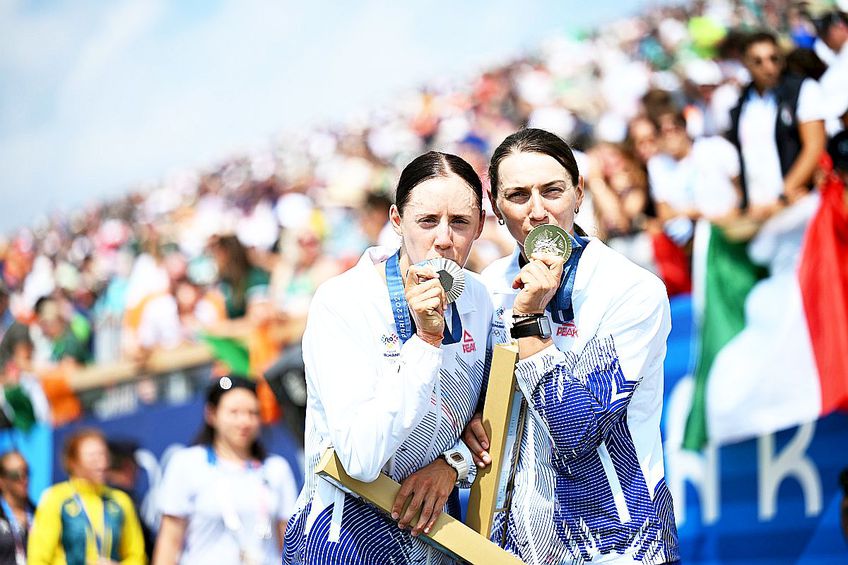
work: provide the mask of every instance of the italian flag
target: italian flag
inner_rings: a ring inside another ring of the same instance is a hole
[[[742,243],[729,240],[720,229],[705,222],[697,227],[693,255],[694,303],[698,324],[699,354],[695,369],[695,392],[684,438],[684,448],[698,450],[708,444],[732,443],[812,421],[836,410],[848,410],[848,212],[842,183],[831,173],[818,194],[812,194],[768,220],[751,241]]]

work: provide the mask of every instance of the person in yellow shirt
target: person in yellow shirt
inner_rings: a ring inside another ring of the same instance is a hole
[[[144,565],[146,561],[142,531],[129,495],[105,486],[105,477],[109,464],[109,454],[105,437],[99,430],[83,429],[70,436],[64,448],[64,463],[70,477],[68,481],[56,484],[45,491],[37,507],[28,543],[28,565],[114,565]]]

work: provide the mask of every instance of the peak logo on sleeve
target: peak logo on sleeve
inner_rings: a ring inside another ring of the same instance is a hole
[[[558,326],[557,330],[556,335],[560,337],[569,337],[578,338],[578,332],[575,323],[571,321],[564,324]]]

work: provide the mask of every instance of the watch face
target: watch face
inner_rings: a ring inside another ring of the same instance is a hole
[[[551,337],[552,333],[551,327],[549,319],[546,316],[539,319],[539,327],[541,331],[541,337],[544,339]]]
[[[451,459],[458,464],[462,464],[464,461],[464,459],[462,455],[458,453],[451,453],[450,456]]]

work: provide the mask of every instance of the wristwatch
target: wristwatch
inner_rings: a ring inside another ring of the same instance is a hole
[[[442,453],[442,456],[449,465],[457,471],[457,481],[463,481],[468,477],[469,469],[469,464],[461,451],[455,449],[451,449]]]
[[[523,317],[518,321],[514,322],[511,328],[510,334],[513,339],[518,339],[524,337],[537,336],[546,339],[550,338],[552,334],[551,329],[550,322],[544,314],[540,314],[530,317]]]

